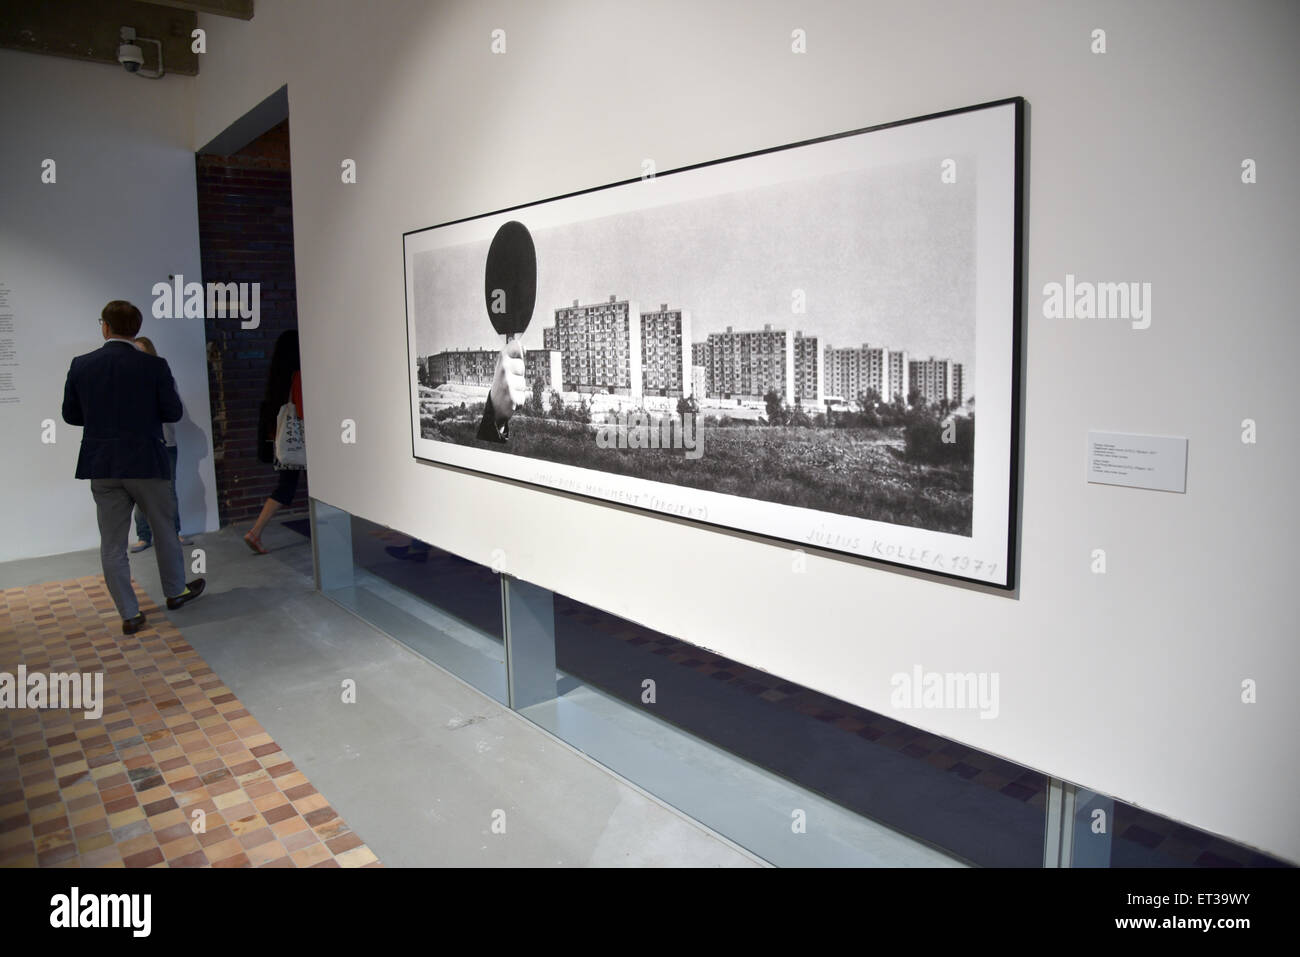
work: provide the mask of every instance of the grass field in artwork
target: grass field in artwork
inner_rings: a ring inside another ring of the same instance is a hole
[[[471,446],[604,472],[906,526],[966,536],[971,535],[973,492],[971,455],[959,456],[957,461],[933,461],[934,442],[919,443],[904,425],[858,428],[834,428],[756,424],[701,424],[703,455],[696,459],[687,458],[681,449],[623,449],[598,447],[595,425],[523,415],[512,418],[509,443],[504,446],[475,439],[481,405],[458,414],[420,417],[422,438]],[[963,449],[973,448],[973,417],[962,431]],[[934,422],[924,425],[937,436],[941,424]]]

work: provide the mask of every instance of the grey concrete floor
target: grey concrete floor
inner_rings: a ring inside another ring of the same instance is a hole
[[[900,867],[953,867],[962,863],[947,854],[856,813],[599,690],[562,671],[556,671],[556,698],[521,709],[526,718],[616,773],[650,790],[657,798],[777,866]],[[412,649],[499,701],[507,700],[503,643],[368,571],[355,570],[353,586],[336,589],[330,596]],[[856,760],[853,750],[836,752],[836,734],[824,740],[826,759]],[[710,678],[701,677],[696,690],[699,700],[708,700]],[[805,827],[795,832],[790,816],[795,809],[803,811]],[[979,820],[984,808],[964,809],[970,820]],[[756,719],[749,727],[760,734],[764,723]],[[895,788],[906,778],[898,774],[890,779]],[[678,679],[689,688],[690,674]],[[779,725],[768,730],[781,734]]]
[[[759,859],[643,792],[313,591],[310,543],[304,537],[273,522],[262,538],[272,554],[255,557],[241,542],[242,529],[196,536],[194,547],[205,550],[208,593],[168,617],[386,866],[757,866]],[[94,550],[0,564],[0,588],[99,574],[98,552]],[[131,557],[136,582],[163,605],[152,549]],[[343,703],[347,681],[355,682],[355,703]]]

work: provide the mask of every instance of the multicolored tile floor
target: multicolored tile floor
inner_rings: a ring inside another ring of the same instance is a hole
[[[103,672],[103,713],[98,719],[85,717],[82,709],[0,708],[0,867],[378,867],[380,862],[156,606],[137,589],[148,626],[133,636],[121,636],[119,619],[101,577],[92,577],[0,591],[0,670],[15,676],[21,664],[31,673]]]

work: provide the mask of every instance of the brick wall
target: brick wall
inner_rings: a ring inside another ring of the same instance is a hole
[[[264,393],[274,342],[282,331],[297,328],[288,125],[286,120],[231,157],[197,156],[196,163],[201,259],[204,282],[260,283],[260,325],[254,329],[241,329],[239,318],[205,319],[213,429],[214,464],[221,526],[252,521],[275,485],[277,476],[271,466],[257,460],[256,447],[259,407]],[[306,475],[299,484],[293,508],[306,507]]]

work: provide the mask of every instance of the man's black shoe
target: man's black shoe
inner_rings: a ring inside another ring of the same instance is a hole
[[[122,632],[125,636],[134,634],[144,627],[146,620],[144,613],[139,613],[131,619],[124,619],[122,625]]]
[[[167,598],[167,606],[169,610],[176,610],[200,596],[205,589],[205,579],[199,578],[187,583],[186,591],[178,596]]]

